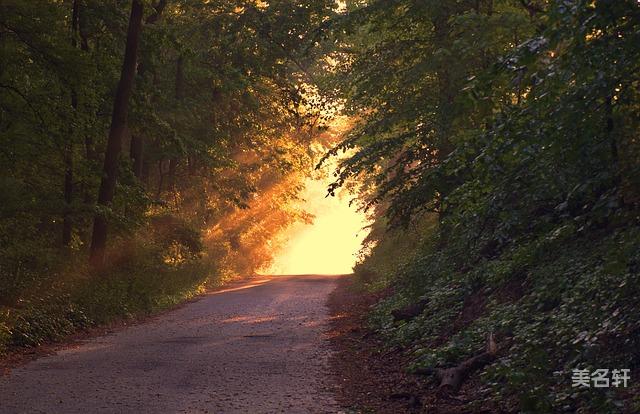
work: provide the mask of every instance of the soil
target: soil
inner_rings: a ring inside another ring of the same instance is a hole
[[[328,304],[331,314],[330,340],[335,351],[330,361],[341,386],[338,391],[338,401],[345,407],[353,412],[364,413],[419,413],[422,407],[420,396],[425,386],[425,379],[407,374],[404,368],[407,361],[399,351],[387,351],[382,341],[375,333],[366,328],[366,316],[371,307],[383,296],[385,292],[376,294],[363,292],[356,288],[352,277],[344,277],[338,281],[338,286],[330,295]]]
[[[331,358],[331,364],[340,385],[337,394],[338,402],[350,412],[359,413],[399,414],[403,413],[456,414],[486,414],[503,412],[497,407],[480,401],[480,385],[477,378],[470,378],[463,386],[459,393],[453,396],[439,396],[437,392],[437,384],[431,376],[410,374],[406,369],[411,361],[404,349],[389,349],[379,335],[367,327],[367,315],[375,303],[391,292],[367,293],[358,288],[352,277],[344,277],[338,281],[337,289],[330,295],[328,303],[331,314],[331,324],[330,337],[334,352]],[[478,300],[468,305],[482,309],[482,301]]]

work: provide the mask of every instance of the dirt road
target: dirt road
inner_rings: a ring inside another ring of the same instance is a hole
[[[10,375],[0,378],[0,413],[320,413],[340,413],[332,392],[333,383],[328,372],[329,347],[323,336],[328,316],[325,304],[328,295],[335,286],[336,276],[314,276],[277,277],[254,281],[205,296],[199,300],[149,321],[110,335],[89,340],[13,370]]]

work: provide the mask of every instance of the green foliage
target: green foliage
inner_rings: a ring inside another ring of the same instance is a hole
[[[204,258],[199,234],[194,239],[195,232],[179,220],[165,215],[160,220],[174,223],[176,231],[169,232],[165,227],[162,238],[151,227],[144,237],[122,239],[118,250],[111,253],[109,260],[111,266],[100,274],[96,274],[79,258],[63,263],[51,264],[47,276],[37,272],[27,289],[21,289],[17,303],[8,307],[0,317],[2,331],[0,349],[37,345],[58,340],[75,331],[121,319],[125,319],[165,309],[201,292],[205,285],[218,283],[221,278],[219,269],[214,266],[221,258]],[[20,280],[26,280],[25,275],[19,275]]]
[[[362,194],[366,205],[376,205],[377,226],[392,225],[388,233],[376,236],[377,245],[367,253],[356,271],[363,277],[376,277],[369,285],[391,285],[394,292],[373,311],[371,321],[393,344],[402,346],[413,359],[412,368],[450,367],[481,351],[490,332],[504,348],[495,363],[482,371],[481,380],[491,392],[479,395],[521,412],[633,412],[635,403],[621,389],[578,389],[570,387],[572,368],[628,368],[636,373],[640,310],[637,305],[639,234],[639,138],[640,8],[634,1],[468,2],[439,2],[436,10],[431,3],[406,0],[385,7],[376,1],[357,4],[335,24],[346,28],[339,40],[343,49],[336,53],[338,73],[348,74],[347,83],[334,78],[348,110],[358,114],[360,123],[337,149],[354,148],[353,155],[341,165],[336,187],[353,178],[370,184]],[[422,222],[425,210],[438,212],[439,225],[402,240],[406,226]],[[390,311],[426,299],[424,313],[409,321],[394,321]],[[379,265],[387,260],[394,265],[388,268]]]
[[[334,25],[347,35],[338,36],[339,49],[331,56],[339,62],[334,75],[327,80],[328,88],[339,90],[339,97],[345,100],[347,113],[355,115],[360,121],[343,142],[329,154],[334,155],[340,150],[355,148],[355,154],[341,162],[336,187],[351,179],[362,179],[375,183],[376,191],[365,203],[368,207],[384,200],[392,201],[385,210],[392,223],[406,223],[414,212],[442,210],[442,197],[448,195],[458,182],[457,171],[452,175],[440,165],[459,144],[464,142],[472,131],[482,129],[495,103],[485,99],[481,107],[470,102],[466,92],[466,80],[482,73],[515,42],[533,33],[533,24],[525,16],[525,11],[508,1],[492,2],[450,2],[405,0],[392,2],[372,1],[335,21]],[[510,89],[510,85],[502,85],[502,90]]]
[[[431,234],[437,230],[437,217],[432,214],[427,214],[414,222],[409,229],[394,229],[387,232],[387,224],[384,219],[380,219],[373,223],[371,230],[364,241],[360,254],[359,260],[354,269],[355,273],[364,287],[369,290],[380,290],[388,286],[395,281],[397,269],[405,267],[408,263],[421,258],[411,255],[398,255],[397,251],[412,252],[424,247],[432,240],[424,238],[424,234]]]
[[[309,146],[327,118],[322,112],[327,103],[316,93],[307,69],[322,33],[321,26],[333,12],[334,2],[328,0],[251,2],[184,0],[142,1],[145,10],[127,126],[117,164],[115,195],[108,204],[95,202],[103,172],[106,144],[123,57],[132,2],[88,0],[7,0],[0,3],[0,194],[0,344],[31,346],[57,339],[78,328],[164,308],[193,294],[206,282],[219,283],[223,275],[250,274],[270,260],[269,238],[295,220],[304,219],[304,214],[291,207],[315,155]],[[91,239],[92,221],[96,215],[106,218],[108,226],[107,266],[91,270],[84,264]]]
[[[596,391],[571,388],[572,369],[622,368],[637,369],[638,349],[636,330],[640,328],[640,316],[636,301],[640,277],[637,266],[640,233],[637,228],[618,230],[597,239],[583,235],[551,239],[543,235],[535,242],[510,249],[501,254],[499,259],[485,261],[468,270],[453,272],[450,266],[456,251],[438,250],[431,245],[410,251],[400,250],[408,261],[394,273],[396,293],[379,303],[369,321],[393,344],[404,347],[413,358],[412,369],[452,366],[483,349],[487,333],[494,333],[499,344],[508,344],[507,349],[482,376],[482,381],[493,389],[488,398],[509,405],[515,401],[523,412],[562,412],[565,408],[614,412],[632,403],[614,389]],[[421,315],[409,321],[394,322],[390,311],[425,298],[429,301]],[[369,260],[378,260],[375,250]]]

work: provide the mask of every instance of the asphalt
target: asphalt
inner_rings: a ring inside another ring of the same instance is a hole
[[[108,335],[87,340],[12,370],[8,376],[0,377],[0,413],[317,413],[337,413],[341,411],[334,398],[335,383],[329,371],[328,360],[331,354],[325,335],[329,316],[325,301],[335,287],[338,276],[301,275],[271,277],[255,280],[221,291],[207,294],[198,300],[148,321]]]

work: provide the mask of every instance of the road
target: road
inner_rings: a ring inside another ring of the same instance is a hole
[[[307,275],[271,277],[252,281],[218,292],[208,294],[196,301],[148,321],[106,336],[91,339],[15,369],[9,375],[0,378],[0,413],[335,413],[341,412],[331,392],[334,384],[328,369],[329,348],[324,336],[328,315],[325,305],[328,294],[335,288],[336,276]]]

